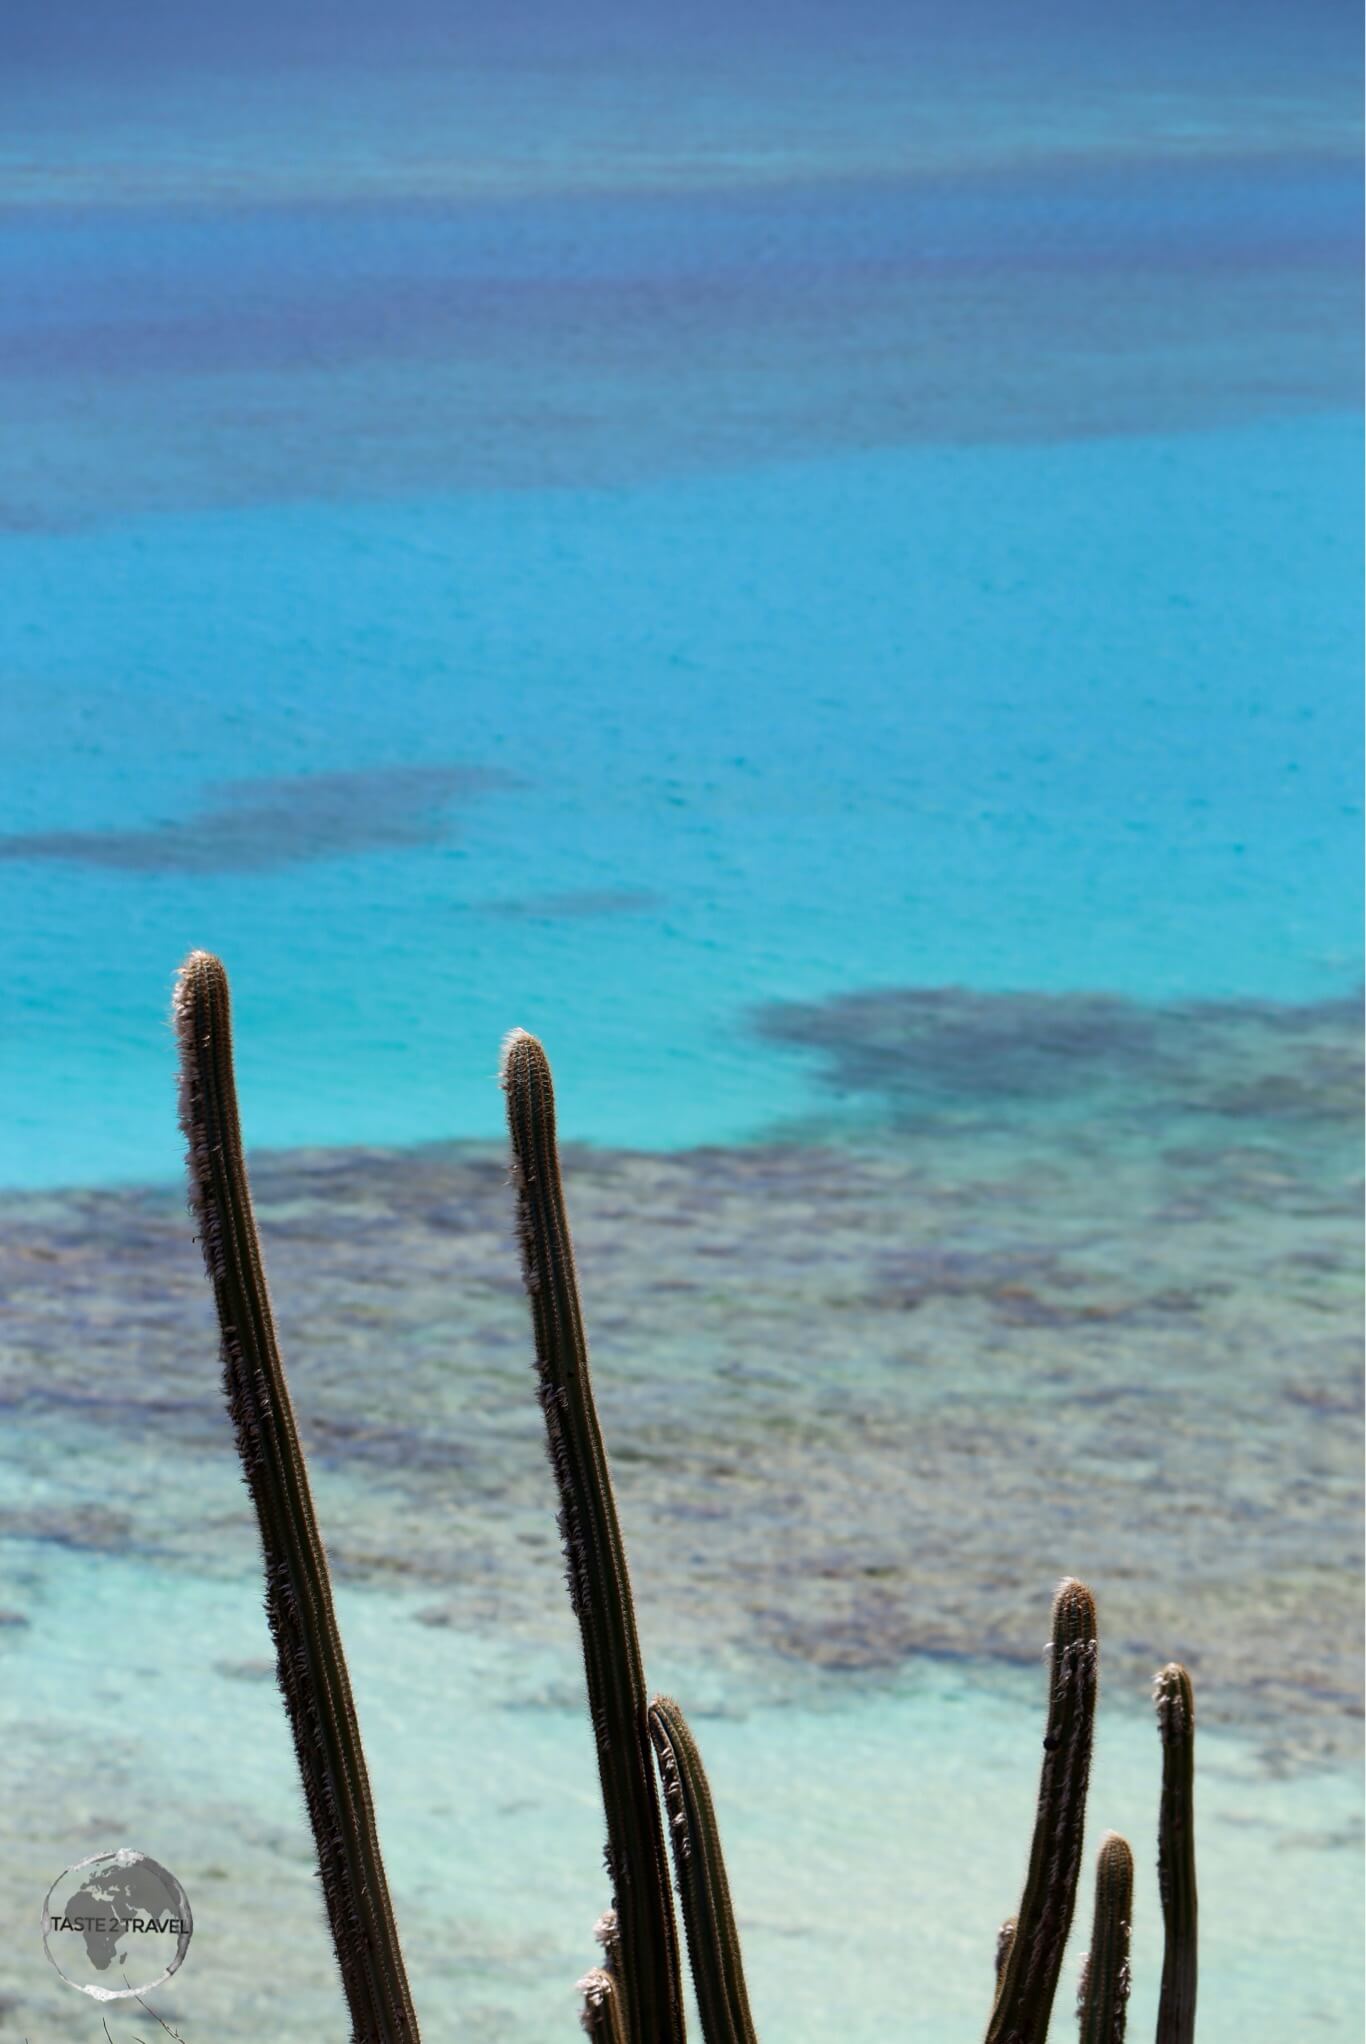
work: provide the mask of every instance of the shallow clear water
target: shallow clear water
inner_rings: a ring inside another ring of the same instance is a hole
[[[634,1575],[648,1677],[698,1717],[767,2034],[814,2036],[847,1992],[850,2035],[879,2037],[902,2010],[927,2037],[972,2036],[982,2020],[993,1932],[1021,1877],[1039,1735],[1039,1655],[1052,1582],[1082,1572],[1100,1598],[1103,1701],[1091,1844],[1109,1824],[1132,1837],[1140,1866],[1137,2017],[1154,1993],[1152,1834],[1160,1756],[1145,1696],[1153,1668],[1179,1654],[1197,1683],[1205,2037],[1355,2034],[1361,1852],[1359,1788],[1360,1244],[1349,1109],[1361,1062],[1356,1008],[1156,1011],[980,999],[910,1009],[900,996],[779,1017],[855,1088],[787,1141],[677,1153],[575,1149],[567,1179],[599,1394]],[[588,1959],[601,1890],[591,1747],[563,1579],[500,1146],[262,1155],[253,1174],[269,1273],[332,1564],[421,2006],[430,2026],[481,2020],[509,2039],[546,2033]],[[335,1997],[261,1605],[253,1531],[217,1383],[213,1315],[178,1190],[11,1193],[0,1208],[0,1282],[10,1303],[0,1396],[13,1421],[0,1444],[0,1526],[11,1561],[0,1639],[7,1807],[24,1848],[5,1867],[17,1924],[78,1842],[132,1833],[186,1882],[201,1925],[171,2012],[230,2035],[331,2033]],[[0,1986],[56,2034],[86,2034],[35,1966],[25,1931]],[[1064,1112],[1038,1084],[1064,1041],[1077,1074]],[[967,1084],[996,1045],[995,1085]]]
[[[986,2019],[996,1924],[1013,1907],[1027,1852],[1042,1704],[1041,1675],[928,1664],[856,1695],[764,1706],[720,1701],[706,1671],[652,1655],[670,1689],[701,1700],[693,1715],[723,1819],[759,2034],[813,2037],[834,2022],[851,2038],[976,2036]],[[6,1657],[5,1770],[26,1828],[4,1869],[5,1905],[13,1923],[32,1921],[74,1829],[136,1819],[139,1839],[184,1881],[197,1921],[184,1972],[152,2001],[178,2028],[288,2038],[341,2033],[292,1754],[271,1681],[260,1677],[260,1623],[250,1585],[166,1579],[136,1563],[17,1552],[42,1587],[48,1630]],[[516,2044],[574,2030],[572,1984],[592,1959],[600,1821],[575,1651],[568,1639],[538,1652],[416,1623],[403,1595],[351,1592],[340,1599],[359,1708],[374,1755],[374,1792],[420,2011],[437,2036],[480,2022]],[[1349,2038],[1360,2007],[1339,1958],[1358,1935],[1363,1894],[1346,1777],[1327,1771],[1268,1781],[1240,1740],[1202,1732],[1197,1832],[1202,1881],[1202,2036],[1270,2036],[1294,1975],[1297,2035]],[[1093,1845],[1106,1827],[1123,1829],[1136,1846],[1134,2030],[1150,2033],[1162,1958],[1154,1847],[1158,1747],[1148,1713],[1107,1698],[1092,1777]],[[87,2037],[75,1995],[24,1966],[25,2018],[39,2035]],[[1075,1959],[1060,1990],[1058,2028],[1067,2028]]]
[[[7,1920],[28,1925],[59,1866],[128,1832],[186,1879],[202,1925],[173,2006],[187,2037],[326,2034],[341,2024],[253,1579],[202,1282],[179,1206],[169,984],[192,945],[220,950],[233,977],[245,1122],[423,2009],[513,2040],[568,2026],[602,1891],[593,1796],[497,1149],[405,1149],[499,1141],[498,1041],[516,1023],[545,1037],[575,1162],[597,1353],[655,1679],[701,1705],[763,2033],[971,2036],[1026,1844],[1045,1598],[1064,1568],[1095,1577],[1109,1671],[1094,1812],[1139,1848],[1137,2032],[1154,1994],[1150,1667],[1179,1650],[1201,1683],[1205,2039],[1359,2036],[1360,1388],[1359,49],[1342,9],[955,10],[935,6],[538,10],[476,25],[423,5],[111,10],[60,0],[0,20],[0,1204],[7,1285],[0,1527],[7,1537]],[[5,2017],[38,2037],[89,2033],[17,1929],[0,1957]]]

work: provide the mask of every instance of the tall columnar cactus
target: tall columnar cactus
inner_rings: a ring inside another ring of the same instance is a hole
[[[1049,1655],[1049,1698],[1037,1811],[1030,1861],[1014,1934],[1000,1969],[997,1992],[987,2034],[987,2044],[1044,2044],[1073,1912],[1081,1854],[1097,1686],[1097,1624],[1093,1593],[1078,1580],[1066,1579],[1055,1594]]]
[[[1194,1853],[1193,1778],[1195,1718],[1193,1688],[1188,1671],[1178,1663],[1169,1663],[1154,1679],[1154,1698],[1163,1757],[1158,1870],[1164,1925],[1164,1959],[1157,2029],[1157,2044],[1193,2044],[1197,1981],[1197,1900]]]
[[[1124,2044],[1130,1977],[1130,1950],[1134,1869],[1132,1852],[1126,1840],[1111,1832],[1102,1840],[1097,1859],[1094,1912],[1091,1945],[1083,1966],[1078,1997],[1080,2044]]]
[[[696,1743],[680,1707],[672,1699],[657,1697],[650,1706],[649,1723],[664,1786],[690,1961],[705,2044],[756,2044],[728,1881],[709,1786]]]
[[[504,1043],[501,1078],[507,1102],[525,1283],[531,1303],[537,1368],[550,1457],[560,1497],[560,1519],[571,1599],[579,1624],[607,1829],[606,1863],[614,1889],[624,2027],[633,2044],[681,2044],[684,2026],[678,1946],[647,1715],[648,1707],[627,1564],[592,1388],[573,1254],[560,1177],[553,1089],[548,1061],[538,1040],[517,1030]]]
[[[209,953],[195,952],[184,962],[174,994],[174,1018],[179,1041],[181,1120],[187,1140],[191,1204],[217,1303],[225,1392],[262,1539],[268,1620],[277,1651],[278,1678],[293,1736],[318,1857],[326,1909],[357,2044],[417,2044],[418,2032],[383,1866],[363,1749],[333,1603],[329,1573],[279,1350],[260,1254],[240,1134],[233,1070],[229,989],[223,965]]]
[[[558,1161],[552,1081],[542,1046],[520,1030],[506,1040],[503,1060],[525,1283],[530,1297],[541,1402],[556,1482],[571,1601],[578,1617],[605,1812],[613,1904],[597,1925],[604,1960],[581,1981],[583,2027],[602,2044],[684,2044],[679,1955],[654,1763],[660,1770],[705,2044],[756,2044],[729,1889],[707,1777],[682,1711],[668,1698],[647,1699],[626,1559],[594,1399]],[[361,1741],[332,1600],[330,1581],[266,1289],[241,1143],[233,1074],[228,980],[218,959],[196,951],[180,971],[173,1007],[181,1054],[181,1116],[188,1142],[191,1201],[218,1307],[225,1391],[262,1538],[268,1619],[318,1853],[323,1890],[356,2044],[418,2044],[418,2033],[385,1879]],[[1095,1600],[1084,1584],[1068,1578],[1054,1596],[1044,1756],[1030,1861],[1022,1901],[997,1938],[995,1995],[986,2044],[1044,2044],[1077,1891],[1097,1685]],[[1157,2044],[1193,2044],[1196,1910],[1192,1805],[1194,1706],[1189,1674],[1172,1663],[1154,1681],[1164,1760],[1158,1865],[1167,1940]],[[1122,2044],[1133,1856],[1113,1833],[1101,1845],[1092,1943],[1080,2000],[1084,2044]]]

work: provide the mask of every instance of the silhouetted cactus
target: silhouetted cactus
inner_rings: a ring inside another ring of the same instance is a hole
[[[656,1697],[650,1706],[649,1725],[662,1777],[692,1974],[706,2044],[756,2044],[728,1881],[708,1781],[695,1743],[680,1706],[670,1698]]]
[[[514,1031],[504,1043],[501,1080],[506,1095],[525,1282],[531,1305],[537,1366],[550,1458],[560,1496],[560,1519],[571,1600],[578,1619],[607,1825],[606,1863],[613,1886],[620,1950],[618,1979],[627,2034],[637,2044],[681,2044],[683,2014],[677,1938],[647,1717],[648,1706],[626,1560],[593,1394],[572,1249],[560,1178],[551,1074],[542,1045],[525,1031]]]
[[[1159,1888],[1164,1922],[1164,1959],[1157,2028],[1157,2044],[1193,2044],[1197,1985],[1197,1900],[1194,1854],[1193,1777],[1195,1718],[1193,1688],[1189,1673],[1178,1663],[1169,1663],[1154,1678],[1154,1698],[1163,1757],[1158,1866]]]
[[[606,1819],[614,1905],[596,1925],[604,1960],[581,1980],[583,2027],[602,2044],[684,2044],[678,1947],[654,1763],[662,1781],[705,2044],[756,2044],[729,1889],[707,1777],[681,1709],[667,1697],[647,1702],[627,1566],[593,1394],[558,1160],[552,1080],[542,1046],[520,1030],[506,1040],[503,1059],[523,1261],[549,1452],[557,1484],[570,1594],[579,1623]],[[261,1532],[268,1614],[356,2044],[417,2044],[418,2034],[382,1864],[361,1742],[318,1528],[264,1280],[240,1136],[233,1075],[228,980],[218,959],[198,951],[182,967],[173,1004],[181,1057],[181,1116],[188,1142],[191,1199],[218,1308],[227,1399]],[[1044,1755],[1030,1862],[1019,1912],[998,1933],[995,1995],[986,2044],[1044,2044],[1077,1891],[1097,1685],[1095,1600],[1082,1582],[1066,1579],[1054,1597]],[[1154,1690],[1164,1755],[1158,1862],[1167,1939],[1157,2044],[1193,2044],[1196,1970],[1192,1795],[1194,1708],[1190,1676],[1174,1663],[1159,1672]],[[1133,1856],[1113,1833],[1099,1851],[1094,1934],[1079,2001],[1084,2044],[1121,2044],[1127,1991]]]
[[[416,2044],[418,2031],[384,1873],[362,1745],[332,1599],[330,1579],[279,1351],[257,1238],[240,1133],[233,1074],[229,990],[223,964],[209,953],[195,952],[185,961],[175,989],[174,1016],[179,1042],[181,1120],[187,1140],[191,1203],[217,1304],[226,1395],[262,1538],[268,1620],[277,1651],[278,1678],[293,1735],[318,1857],[326,1908],[357,2044]]]
[[[1083,1963],[1078,1996],[1080,2044],[1123,2044],[1130,1984],[1130,1951],[1134,1870],[1132,1853],[1127,1841],[1114,1832],[1103,1838],[1097,1860],[1092,1938],[1088,1954]]]
[[[1070,1578],[1061,1584],[1054,1599],[1049,1657],[1049,1698],[1037,1811],[1030,1861],[1014,1934],[1000,1970],[997,1993],[987,2033],[987,2044],[1042,2044],[1048,2025],[1074,1906],[1081,1854],[1097,1686],[1097,1629],[1094,1599],[1085,1584]]]

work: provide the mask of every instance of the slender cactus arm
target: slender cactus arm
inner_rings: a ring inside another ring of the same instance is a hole
[[[223,964],[209,953],[190,954],[177,979],[172,1012],[179,1042],[181,1121],[187,1140],[191,1204],[217,1304],[225,1392],[261,1535],[268,1619],[277,1651],[278,1679],[294,1740],[333,1940],[357,2044],[417,2044],[418,2032],[385,1876],[361,1738],[333,1603],[331,1582],[266,1287],[241,1138],[233,1066],[229,986]]]
[[[1055,1594],[1049,1652],[1049,1695],[1038,1803],[1029,1866],[1014,1933],[1000,1968],[996,1998],[987,2032],[987,2044],[1044,2044],[1074,1908],[1081,1856],[1097,1688],[1097,1633],[1095,1603],[1089,1588],[1074,1579],[1066,1579]]]
[[[705,2044],[756,2044],[725,1864],[709,1786],[698,1749],[679,1705],[670,1698],[656,1697],[650,1707],[650,1729],[664,1789],[679,1894]]]
[[[647,1700],[628,1569],[593,1392],[574,1259],[561,1182],[552,1080],[544,1049],[533,1036],[516,1030],[504,1042],[501,1074],[510,1130],[524,1277],[531,1307],[540,1398],[557,1489],[571,1603],[578,1618],[607,1827],[606,1855],[618,1923],[619,1961],[614,1976],[627,2030],[636,2044],[683,2044],[683,2008],[676,1928],[647,1721]]]
[[[1164,1923],[1164,1957],[1156,2035],[1157,2044],[1193,2044],[1197,1986],[1197,1932],[1198,1928],[1193,1797],[1195,1712],[1192,1677],[1180,1663],[1169,1663],[1154,1678],[1154,1698],[1163,1759],[1158,1862],[1159,1887]]]
[[[1130,1989],[1130,1951],[1134,1873],[1132,1852],[1126,1840],[1111,1832],[1102,1840],[1097,1859],[1093,1924],[1090,1948],[1083,1965],[1078,1996],[1080,2044],[1124,2044],[1128,1997]]]
[[[584,1998],[580,2019],[583,2030],[601,2044],[631,2044],[625,2021],[619,1981],[605,1968],[594,1968],[577,1983],[577,1990]]]

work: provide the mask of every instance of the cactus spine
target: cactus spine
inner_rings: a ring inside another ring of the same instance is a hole
[[[726,1871],[709,1786],[698,1749],[679,1705],[671,1699],[657,1696],[650,1707],[649,1724],[664,1788],[689,1955],[705,2044],[756,2044]]]
[[[1074,1905],[1081,1853],[1097,1685],[1097,1626],[1093,1593],[1078,1580],[1066,1579],[1055,1594],[1049,1655],[1049,1699],[1035,1828],[1029,1866],[1015,1930],[1003,1962],[985,2044],[1044,2044]]]
[[[1126,1840],[1109,1832],[1101,1842],[1097,1860],[1094,1914],[1090,1950],[1083,1964],[1078,1999],[1080,2044],[1124,2044],[1127,2006],[1130,1984],[1130,1949],[1134,1869],[1132,1852]]]
[[[1164,1923],[1164,1957],[1157,2028],[1157,2044],[1193,2044],[1197,1981],[1197,1899],[1194,1852],[1193,1776],[1195,1719],[1193,1687],[1189,1673],[1178,1663],[1169,1663],[1154,1678],[1154,1698],[1163,1756],[1158,1865],[1159,1887]]]
[[[619,1941],[618,1987],[626,2032],[633,2044],[682,2044],[684,2031],[678,1947],[647,1717],[647,1700],[625,1552],[593,1396],[573,1253],[560,1179],[552,1080],[544,1049],[533,1036],[517,1030],[504,1043],[501,1078],[507,1101],[524,1277],[531,1305],[538,1376],[550,1458],[560,1496],[560,1519],[571,1599],[579,1624],[607,1827],[606,1863],[613,1886]]]
[[[281,1359],[259,1249],[242,1146],[233,1073],[229,989],[223,964],[209,953],[189,955],[176,983],[173,1012],[179,1042],[181,1121],[187,1140],[191,1205],[218,1308],[225,1392],[262,1540],[268,1618],[277,1653],[278,1679],[290,1723],[318,1854],[324,1898],[357,2044],[417,2044],[418,2032],[384,1871],[359,1728],[334,1610],[329,1573]]]

